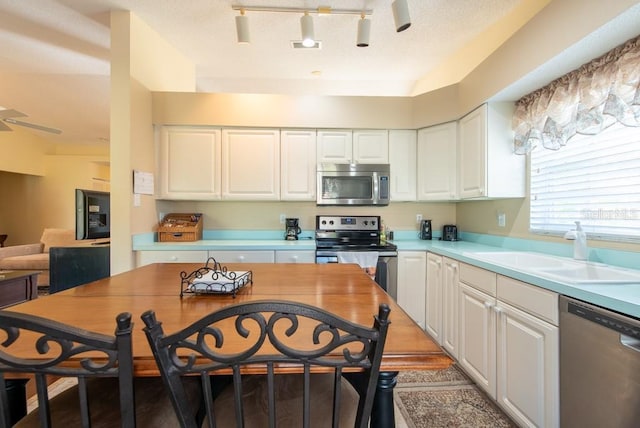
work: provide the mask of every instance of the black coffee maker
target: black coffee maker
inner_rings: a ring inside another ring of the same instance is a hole
[[[299,218],[286,218],[285,223],[285,240],[298,240],[298,236],[301,232],[299,225]]]

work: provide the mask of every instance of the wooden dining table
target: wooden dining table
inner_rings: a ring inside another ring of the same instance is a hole
[[[115,327],[115,316],[122,312],[131,312],[135,323],[132,336],[135,376],[159,376],[159,372],[142,327],[141,314],[150,309],[154,310],[166,333],[178,331],[209,313],[229,305],[258,300],[284,300],[305,303],[319,307],[355,323],[371,327],[380,304],[389,304],[391,322],[386,340],[371,423],[372,427],[394,427],[393,390],[398,372],[408,370],[439,370],[447,367],[453,362],[442,350],[407,314],[402,308],[356,264],[271,264],[267,263],[231,264],[223,266],[230,271],[251,271],[252,282],[238,289],[235,294],[206,294],[180,293],[186,289],[182,278],[202,267],[199,263],[155,263],[8,308],[9,310],[41,316],[96,332],[113,335]],[[38,354],[33,350],[32,358],[38,358]]]

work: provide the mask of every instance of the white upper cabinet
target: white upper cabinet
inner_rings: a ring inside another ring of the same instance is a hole
[[[158,157],[159,183],[159,198],[164,199],[205,200],[216,200],[221,198],[221,164],[220,149],[221,133],[220,129],[191,127],[166,126],[160,128],[160,141]]]
[[[430,201],[453,200],[457,199],[457,122],[452,122],[421,129],[418,132],[417,155],[418,170],[417,187],[417,199],[421,201]]]
[[[389,136],[387,130],[353,130],[353,159],[355,163],[381,164],[385,164],[389,163]]]
[[[391,201],[395,202],[400,201],[416,201],[416,146],[417,134],[415,130],[389,130],[389,152],[391,196]]]
[[[281,193],[281,200],[302,201],[315,201],[316,197],[316,130],[281,130],[281,137],[280,153],[281,159],[281,175],[280,179]]]
[[[317,137],[317,163],[368,163],[373,164],[384,163],[389,163],[389,143],[387,130],[318,130]]]
[[[351,130],[317,130],[317,163],[351,163],[353,158],[353,134]]]
[[[280,195],[280,131],[275,129],[227,129],[222,131],[222,162],[225,167],[222,177],[222,198],[230,200],[278,200]]]
[[[458,178],[459,194],[460,199],[487,198],[512,198],[525,196],[525,157],[514,153],[513,148],[513,132],[511,128],[512,117],[514,109],[513,103],[488,103],[479,107],[459,120]]]

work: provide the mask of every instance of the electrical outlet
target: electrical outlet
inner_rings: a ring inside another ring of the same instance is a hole
[[[423,218],[422,214],[416,214],[416,223],[420,223],[421,222]]]
[[[499,213],[497,217],[498,225],[500,227],[505,227],[506,225],[506,214],[502,213]]]
[[[279,218],[280,224],[285,224],[286,216],[286,214],[280,214]]]

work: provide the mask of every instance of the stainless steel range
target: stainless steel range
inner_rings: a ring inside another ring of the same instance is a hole
[[[380,216],[329,216],[321,215],[316,217],[316,230],[315,234],[316,246],[316,263],[338,263],[341,257],[346,254],[358,256],[365,256],[365,252],[377,254],[377,262],[375,272],[375,281],[390,295],[395,299],[397,295],[397,246],[391,243],[380,241]],[[359,257],[363,260],[367,257]]]

